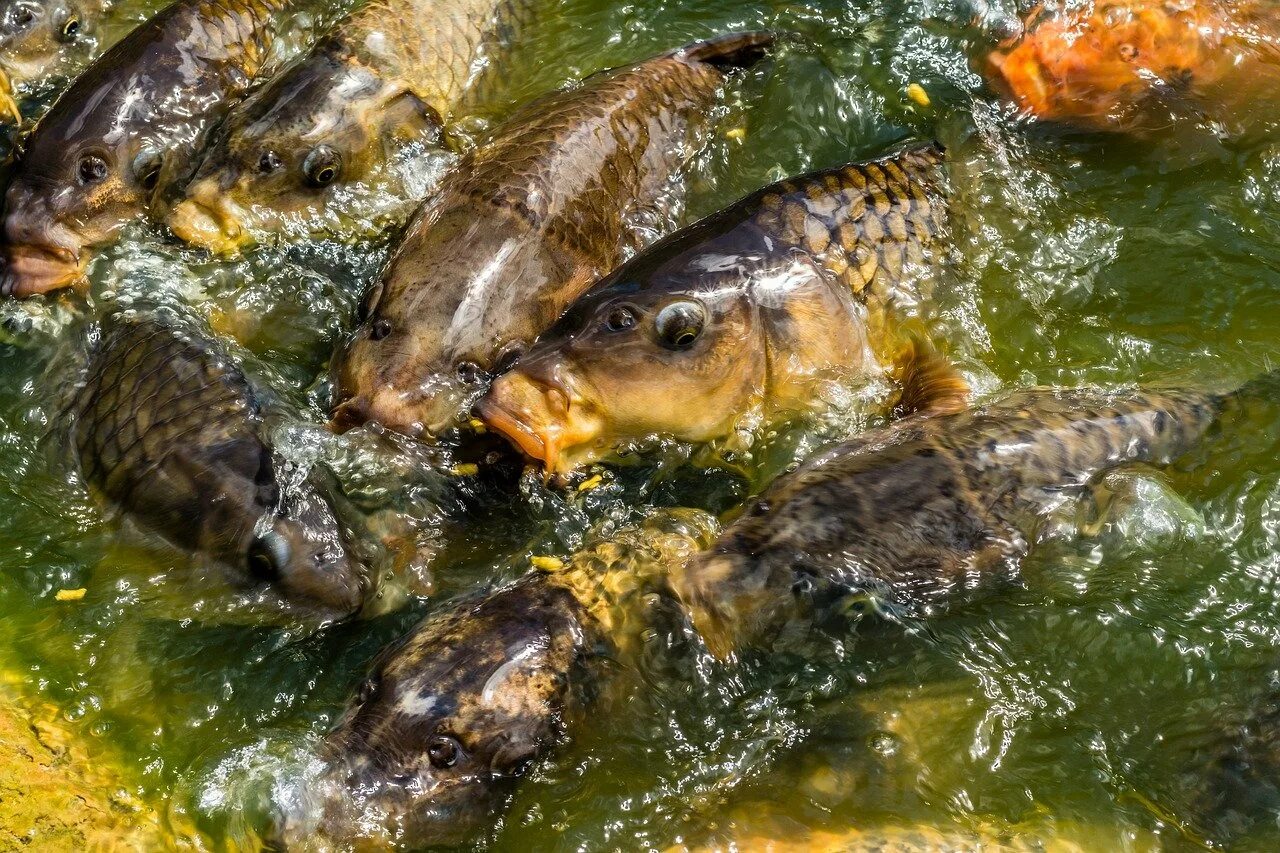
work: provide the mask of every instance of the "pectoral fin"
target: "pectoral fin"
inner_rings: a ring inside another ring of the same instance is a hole
[[[893,413],[899,417],[920,413],[936,415],[953,414],[965,409],[969,401],[970,386],[953,364],[940,354],[932,345],[920,338],[912,337],[895,358],[893,376],[900,388],[900,394]]]

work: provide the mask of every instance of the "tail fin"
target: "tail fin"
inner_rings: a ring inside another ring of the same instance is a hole
[[[677,55],[691,61],[705,63],[723,71],[739,68],[747,68],[759,62],[773,45],[775,41],[775,34],[765,31],[728,33],[693,43],[677,51]]]
[[[1280,403],[1280,369],[1274,369],[1253,378],[1237,389],[1226,396],[1232,398],[1241,403],[1247,403],[1257,401],[1272,403]]]

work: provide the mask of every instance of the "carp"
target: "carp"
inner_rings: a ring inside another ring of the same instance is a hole
[[[228,103],[245,92],[265,60],[273,35],[273,19],[285,0],[177,0],[100,57],[60,97],[36,125],[18,157],[4,203],[5,268],[0,281],[0,293],[20,297],[43,293],[81,282],[93,249],[111,241],[125,225],[143,216],[164,177],[180,170],[194,143],[220,115]]]
[[[297,487],[284,488],[279,478],[282,462],[264,440],[260,408],[245,376],[212,343],[196,338],[155,317],[118,314],[106,319],[102,339],[93,352],[86,380],[74,403],[73,442],[89,489],[144,527],[193,555],[205,581],[217,588],[228,588],[286,612],[337,620],[354,614],[363,603],[366,578],[344,549],[343,533],[315,475]]]
[[[813,408],[821,382],[863,380],[897,366],[905,408],[947,410],[962,405],[967,386],[928,348],[903,337],[912,313],[929,301],[930,248],[942,240],[946,223],[940,147],[926,146],[877,160],[812,173],[774,184],[658,242],[592,286],[510,371],[498,377],[477,408],[484,421],[554,475],[609,456],[620,445],[655,433],[701,443],[731,434],[737,422],[757,411],[769,418]]]
[[[10,0],[0,6],[0,112],[16,123],[21,123],[22,117],[14,95],[16,89],[55,73],[64,72],[88,59],[95,46],[93,34],[96,23],[110,5],[106,0]]]
[[[415,145],[435,145],[443,128],[475,90],[483,66],[499,59],[498,47],[517,33],[531,16],[532,0],[371,0],[333,27],[311,51],[231,110],[201,162],[180,203],[167,215],[167,225],[180,239],[220,254],[235,254],[266,236],[333,235],[367,237],[404,222],[424,195],[410,174],[415,165],[405,159]]]
[[[1183,118],[1206,118],[1222,123],[1229,134],[1237,135],[1266,111],[1258,109],[1260,100],[1273,98],[1280,75],[1280,11],[1273,2],[1208,0],[1100,0],[1060,10],[1040,5],[1025,20],[1024,35],[988,54],[980,64],[992,86],[1024,113],[1039,119],[1070,124],[1089,130],[1147,134],[1166,130]]]
[[[361,849],[410,843],[415,847],[462,844],[486,830],[501,812],[520,776],[557,746],[586,703],[583,688],[605,672],[595,664],[620,654],[638,654],[644,630],[653,620],[646,610],[650,591],[664,583],[672,565],[686,560],[711,541],[716,524],[705,512],[678,510],[657,514],[583,550],[557,571],[535,570],[503,588],[431,614],[405,638],[382,652],[320,751],[326,768],[304,785],[298,797],[291,797],[275,831],[286,846],[318,838]]]
[[[767,645],[786,628],[868,604],[911,615],[929,614],[1016,577],[1043,515],[1073,495],[1081,495],[1095,476],[1128,463],[1167,464],[1190,452],[1236,403],[1274,395],[1274,379],[1264,377],[1234,393],[1053,390],[1023,392],[986,406],[952,415],[909,417],[840,444],[772,484],[725,532],[715,545],[672,581],[712,653],[723,657],[744,646]]]
[[[773,39],[766,33],[736,33],[697,43],[625,68],[594,75],[577,87],[535,100],[509,119],[490,142],[465,159],[418,214],[381,277],[364,299],[359,326],[346,348],[335,357],[335,428],[348,429],[369,422],[412,436],[437,434],[458,423],[472,401],[486,389],[490,375],[503,369],[597,277],[621,261],[634,223],[665,200],[674,176],[699,147],[698,139],[729,70],[757,62]]]

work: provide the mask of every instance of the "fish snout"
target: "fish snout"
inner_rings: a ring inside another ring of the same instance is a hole
[[[181,241],[219,255],[235,255],[253,242],[243,225],[244,210],[228,196],[220,194],[210,180],[205,179],[189,191],[187,198],[176,205],[166,218],[166,225]]]
[[[11,244],[6,251],[3,272],[0,276],[0,295],[21,298],[49,292],[70,286],[80,281],[83,275],[83,267],[76,251],[64,247],[22,244]]]
[[[595,407],[570,383],[541,371],[533,372],[518,368],[498,377],[476,406],[479,416],[492,429],[503,435],[529,457],[541,462],[549,475],[571,471],[576,466],[568,451],[595,443],[603,432],[603,422]]]
[[[250,566],[257,576],[270,582],[287,602],[335,621],[352,616],[363,607],[368,580],[356,563],[349,558],[339,541],[336,532],[328,533],[314,530],[299,522],[281,518],[274,523],[272,531],[254,541],[250,553]]]

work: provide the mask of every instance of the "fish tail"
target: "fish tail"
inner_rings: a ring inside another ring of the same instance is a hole
[[[680,49],[679,56],[691,61],[704,63],[723,71],[739,68],[748,68],[760,61],[766,54],[775,41],[775,35],[767,31],[753,31],[728,33],[694,43]]]

